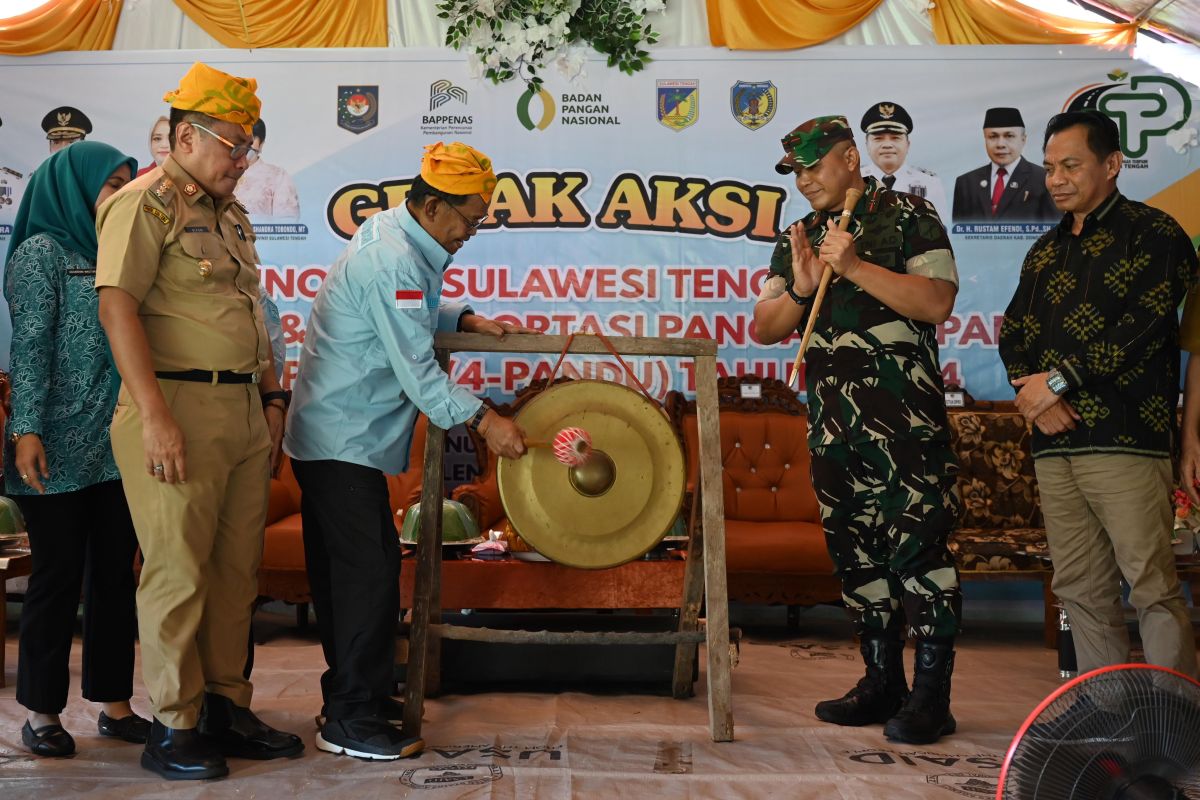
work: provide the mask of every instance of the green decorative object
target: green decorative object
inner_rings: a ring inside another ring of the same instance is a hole
[[[461,503],[448,499],[443,499],[442,516],[442,539],[444,545],[474,545],[484,541],[477,523],[468,509]],[[404,516],[400,538],[405,544],[415,544],[421,527],[418,501],[409,507]]]
[[[628,74],[641,70],[650,59],[645,47],[657,41],[659,34],[645,22],[646,15],[665,11],[666,0],[439,0],[438,16],[448,21],[446,44],[456,49],[467,49],[473,70],[497,84],[520,76],[532,93],[538,93],[543,82],[538,72],[552,62],[569,80],[581,77],[585,57],[579,44],[585,44],[607,57],[607,67],[615,67]]]
[[[9,536],[26,532],[25,522],[22,514],[16,502],[10,498],[0,496],[0,536]]]

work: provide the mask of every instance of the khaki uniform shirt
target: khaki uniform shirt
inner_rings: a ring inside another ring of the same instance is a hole
[[[156,371],[205,370],[261,373],[269,364],[269,342],[258,298],[260,290],[253,230],[244,209],[234,198],[216,202],[170,157],[161,165],[129,183],[102,206],[97,214],[98,248],[96,287],[120,287],[140,302],[139,312]]]

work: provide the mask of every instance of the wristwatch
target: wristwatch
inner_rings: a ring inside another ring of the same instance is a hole
[[[1058,369],[1051,369],[1047,375],[1047,385],[1050,391],[1057,396],[1061,396],[1068,390],[1069,386],[1067,380]]]
[[[289,407],[292,393],[290,390],[278,390],[261,394],[261,400],[264,408],[274,400],[280,400],[284,403],[284,411]]]
[[[470,419],[466,422],[466,426],[473,431],[478,432],[480,426],[489,409],[488,405],[486,403],[482,403]]]
[[[798,295],[793,291],[792,285],[786,283],[785,288],[786,292],[797,305],[806,305],[809,299]]]

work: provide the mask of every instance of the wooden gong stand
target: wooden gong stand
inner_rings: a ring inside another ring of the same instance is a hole
[[[641,337],[609,337],[614,347],[622,355],[691,358],[695,366],[700,482],[697,493],[700,523],[690,531],[677,630],[653,633],[621,631],[530,632],[449,625],[441,622],[442,493],[445,431],[430,423],[426,439],[414,596],[410,636],[403,725],[407,735],[420,736],[425,695],[438,692],[442,638],[511,643],[570,644],[674,644],[676,648],[672,684],[672,696],[684,699],[692,694],[692,662],[700,641],[706,642],[706,669],[711,740],[732,741],[731,655],[728,622],[722,477],[717,393],[716,344],[714,340]],[[435,336],[435,353],[444,370],[453,352],[560,353],[566,345],[566,336],[508,335],[502,340],[482,334],[452,333]],[[570,348],[574,354],[607,354],[604,344],[595,337],[579,335]],[[702,631],[698,618],[703,598],[707,616]]]

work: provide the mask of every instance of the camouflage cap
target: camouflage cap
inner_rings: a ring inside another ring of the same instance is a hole
[[[838,143],[844,141],[853,141],[853,132],[845,116],[822,116],[806,121],[794,129],[781,140],[785,153],[784,158],[779,161],[775,168],[779,174],[790,174],[796,165],[807,168],[814,166]]]

